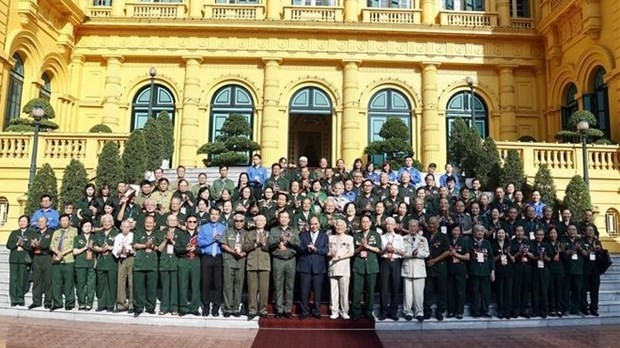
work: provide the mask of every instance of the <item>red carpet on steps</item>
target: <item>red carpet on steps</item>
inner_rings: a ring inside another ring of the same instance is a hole
[[[260,318],[259,323],[260,328],[251,348],[351,348],[355,347],[372,348],[383,348],[382,344],[374,330],[374,322],[363,320],[356,321],[348,320],[334,320],[324,317],[320,320],[309,318],[302,320],[295,316],[291,319],[276,319],[271,316],[267,318]]]

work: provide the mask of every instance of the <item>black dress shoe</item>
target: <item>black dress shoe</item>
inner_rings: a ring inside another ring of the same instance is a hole
[[[590,315],[592,315],[598,317],[599,315],[598,311],[594,310],[590,310]]]
[[[219,317],[219,312],[211,312],[211,315],[214,317]]]
[[[183,311],[184,312],[179,312],[179,317],[183,317],[187,315],[188,315],[188,313]]]
[[[96,312],[101,312],[107,309],[103,308],[100,307],[96,309]]]
[[[113,312],[113,309],[108,308],[108,309],[105,310],[110,313]]]
[[[398,321],[399,319],[397,315],[392,315],[394,316],[390,316],[390,319],[394,321]]]
[[[28,306],[28,308],[29,310],[34,309],[42,306],[37,304],[36,304],[32,304]]]
[[[300,320],[305,320],[307,316],[306,314],[301,314],[299,317]]]
[[[208,317],[209,313],[208,311],[203,311],[202,314],[203,317]]]
[[[411,315],[405,315],[405,320],[407,321],[411,321],[413,318],[413,316]]]
[[[284,312],[284,317],[288,319],[291,319],[292,318],[292,314],[289,312],[285,313]]]
[[[488,319],[492,318],[491,315],[490,315],[487,313],[486,313],[482,315],[482,317]]]
[[[268,317],[268,313],[266,312],[263,312],[259,313],[259,316],[262,318],[266,318]]]
[[[315,313],[311,315],[316,319],[320,319],[319,320],[321,319],[321,315],[319,313]]]
[[[134,318],[136,318],[143,312],[140,310],[135,310],[133,314]]]
[[[127,310],[128,314],[130,314],[134,313],[134,309],[132,308],[131,308]]]
[[[230,317],[231,314],[227,312],[225,313],[223,313],[223,317],[226,318]]]
[[[455,317],[455,314],[453,313],[448,313],[446,317],[447,318],[451,318]]]
[[[431,315],[429,314],[425,314],[423,317],[423,319],[427,320],[431,319]]]
[[[386,318],[386,316],[382,314],[380,314],[377,319],[380,321],[384,321]]]
[[[65,307],[66,312],[67,311],[70,311],[74,309],[74,307]]]
[[[11,307],[15,307],[18,305],[15,303],[11,303]]]
[[[47,304],[45,305],[44,306],[45,309],[49,309],[53,306],[48,304]]]
[[[240,317],[242,315],[238,312],[234,312],[236,313],[232,313],[232,316],[236,317]]]
[[[201,315],[199,311],[197,310],[190,313],[191,314],[195,316],[200,317]]]
[[[58,309],[60,309],[63,307],[61,306],[53,306],[50,308],[50,312],[52,312]]]
[[[459,314],[457,315],[456,316],[457,321],[458,320],[462,320],[463,319],[463,315]]]
[[[439,321],[443,321],[444,318],[442,314],[441,313],[437,313],[436,315],[436,319]]]
[[[274,318],[276,319],[280,319],[283,315],[284,314],[279,312],[275,314]]]
[[[423,322],[425,318],[424,316],[418,316],[415,318],[419,321],[417,322]]]
[[[149,309],[151,310],[146,310],[146,313],[151,314],[155,314],[155,310],[153,309]]]
[[[248,314],[247,319],[249,321],[253,320],[257,315],[255,314]]]

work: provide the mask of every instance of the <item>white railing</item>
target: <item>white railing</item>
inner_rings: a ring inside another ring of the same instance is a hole
[[[331,22],[343,22],[343,7],[325,6],[284,6],[284,20],[295,21],[308,21]]]
[[[512,18],[511,21],[511,27],[517,29],[533,29],[535,28],[534,23],[534,19],[528,18]]]
[[[184,18],[186,13],[186,5],[183,3],[128,3],[126,6],[126,12],[127,16],[141,18]]]
[[[498,17],[497,13],[484,12],[480,11],[440,11],[440,25],[457,26],[477,26],[492,27],[497,26],[498,21]]]
[[[204,8],[204,15],[206,19],[231,20],[263,20],[265,17],[265,9],[264,5],[258,4],[239,5],[219,4],[206,4]]]
[[[110,17],[111,15],[112,10],[111,6],[92,6],[88,8],[87,13],[89,17]]]
[[[412,9],[368,8],[364,8],[362,11],[362,21],[366,23],[388,23],[411,24],[421,24],[421,10],[417,9]]]

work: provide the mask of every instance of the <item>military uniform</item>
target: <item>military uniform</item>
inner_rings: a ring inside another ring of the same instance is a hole
[[[280,226],[271,229],[268,240],[269,248],[272,258],[274,292],[277,314],[284,314],[290,313],[293,300],[294,285],[296,272],[296,257],[300,242],[298,231],[288,226],[284,229]],[[280,242],[284,242],[285,250],[279,249]]]
[[[76,291],[78,303],[80,309],[92,309],[95,292],[96,281],[94,252],[90,249],[88,249],[76,255],[75,254],[74,266],[76,285]],[[86,234],[82,233],[74,238],[73,247],[74,249],[81,249],[89,245],[94,239],[94,235],[90,232],[86,238]]]
[[[158,206],[160,207],[160,211],[164,212],[168,212],[169,211],[170,203],[173,197],[173,193],[171,191],[167,190],[168,191],[155,191],[157,192],[152,193],[150,198],[155,201]]]
[[[553,256],[549,264],[550,278],[549,305],[549,309],[551,316],[562,316],[565,309],[563,308],[564,284],[565,273],[562,255],[562,244],[559,240],[554,243],[548,242],[553,251]]]
[[[277,178],[273,176],[266,180],[265,185],[265,187],[270,187],[275,191],[273,192],[285,191],[285,192],[289,190],[290,181],[289,181],[285,176],[281,175],[277,177]]]
[[[512,316],[516,318],[519,315],[530,318],[527,309],[528,309],[529,295],[531,288],[531,281],[532,277],[528,254],[530,253],[530,242],[525,236],[521,239],[512,239],[510,243],[510,253],[515,258],[515,262],[513,266],[513,296],[512,303],[513,309]]]
[[[201,304],[200,290],[201,286],[201,277],[200,258],[199,254],[200,250],[197,245],[198,234],[198,230],[193,232],[178,230],[174,249],[178,259],[178,263],[179,295],[179,313],[182,315],[190,313],[196,314]],[[189,287],[192,299],[188,302],[186,291]],[[196,248],[193,252],[186,249],[192,245]]]
[[[374,321],[373,309],[374,307],[374,297],[377,278],[379,271],[378,257],[376,253],[368,250],[358,250],[362,244],[364,238],[369,246],[377,248],[381,251],[382,247],[381,237],[375,230],[369,230],[365,235],[363,231],[354,234],[354,248],[356,252],[353,259],[352,271],[353,275],[353,294],[352,309],[351,313],[354,318],[359,317],[362,313],[362,291],[366,291],[366,302],[367,306],[365,316]]]
[[[535,238],[535,233],[538,229],[542,229],[546,230],[543,224],[539,221],[535,219],[523,219],[518,222],[518,225],[523,227],[525,235],[525,238],[528,238],[532,242]]]
[[[227,189],[232,193],[235,188],[235,184],[232,180],[227,178],[223,179],[219,178],[215,180],[214,181],[211,187],[211,197],[216,200],[220,198],[221,192],[225,189]]]
[[[33,262],[29,252],[31,248],[29,239],[36,231],[27,228],[23,230],[18,229],[11,232],[7,241],[6,247],[10,250],[9,261],[9,269],[10,273],[9,280],[9,294],[11,306],[24,306],[25,302],[24,295],[26,290],[25,286],[28,280],[28,267]]]
[[[271,269],[271,263],[267,241],[269,237],[269,231],[265,230],[261,231],[254,230],[250,230],[246,235],[243,245],[243,250],[247,255],[246,266],[247,272],[248,294],[248,315],[251,316],[261,314],[266,315],[266,307],[269,291],[269,277]]]
[[[160,282],[162,290],[161,295],[160,310],[160,314],[167,313],[177,314],[179,309],[178,267],[178,259],[175,253],[174,248],[177,239],[182,230],[175,228],[172,241],[168,240],[166,235],[169,229],[167,228],[158,232],[160,245],[163,244],[163,249],[160,250],[159,265],[159,270]]]
[[[39,231],[31,234],[32,258],[33,282],[33,301],[32,306],[41,306],[43,294],[45,294],[45,307],[51,307],[52,303],[51,285],[52,273],[52,256],[50,255],[49,248],[53,231],[47,229],[43,232]]]
[[[470,248],[471,252],[469,264],[469,273],[471,280],[473,295],[473,299],[471,307],[471,315],[474,317],[481,316],[488,316],[489,305],[490,301],[490,276],[494,269],[494,258],[490,242],[484,238],[478,241],[473,237],[470,241]]]
[[[532,306],[534,315],[537,316],[546,317],[548,313],[548,299],[550,275],[549,274],[549,261],[553,258],[555,251],[552,246],[545,242],[539,243],[535,241],[531,246],[531,250],[534,257],[532,261]]]
[[[461,317],[464,313],[466,285],[467,273],[467,261],[464,261],[454,256],[450,255],[447,260],[448,266],[448,279],[447,283],[448,285],[447,292],[448,316],[460,315]],[[458,240],[450,239],[450,249],[455,251],[460,255],[468,255],[470,252],[470,245],[467,239],[462,236],[459,236]]]
[[[233,254],[222,248],[223,260],[223,298],[224,306],[223,310],[224,316],[232,314],[238,317],[239,313],[245,277],[245,268],[246,258]],[[225,245],[239,253],[242,253],[242,245],[247,231],[243,230],[238,231],[233,228],[228,228],[220,238],[221,246]]]
[[[374,209],[375,203],[379,200],[372,194],[365,195],[361,194],[362,195],[358,195],[354,203],[356,208],[357,214],[361,216],[365,209],[366,210],[374,211]]]
[[[513,274],[512,270],[513,266],[513,262],[509,256],[510,252],[510,242],[506,239],[501,246],[497,240],[490,241],[493,254],[495,258],[495,286],[498,318],[510,318],[512,307],[512,300]]]
[[[155,230],[159,230],[161,227],[166,225],[166,220],[164,220],[162,215],[156,212],[149,212],[151,213],[144,211],[146,212],[140,212],[136,218],[135,220],[136,222],[135,226],[140,227],[144,226],[144,221],[146,216],[153,216],[155,219]]]
[[[435,311],[436,316],[440,316],[446,309],[447,275],[447,264],[445,259],[436,263],[432,266],[427,266],[427,275],[424,292],[424,315],[427,319],[431,317],[432,311],[431,306],[435,300],[437,306]],[[437,232],[433,234],[425,233],[424,236],[429,242],[430,255],[426,260],[434,259],[449,251],[450,243],[447,235],[441,232]]]
[[[50,244],[50,251],[53,253],[57,252],[63,255],[58,259],[55,254],[53,257],[52,274],[52,287],[53,307],[57,308],[61,308],[63,304],[63,294],[65,299],[65,308],[68,310],[74,309],[75,305],[74,268],[73,243],[78,234],[77,229],[70,227],[66,229],[60,228],[54,232]]]
[[[143,229],[137,229],[134,234],[133,247],[136,252],[134,262],[133,274],[134,286],[134,310],[136,314],[140,314],[145,310],[150,313],[154,313],[156,302],[156,294],[158,282],[158,256],[155,247],[160,244],[161,235],[155,231],[148,232]],[[136,244],[145,245],[150,241],[153,245],[149,248],[136,249]]]
[[[581,303],[581,312],[587,314],[598,315],[599,294],[600,280],[600,272],[597,266],[597,261],[600,257],[600,251],[595,251],[594,246],[600,246],[600,242],[595,237],[591,238],[586,237],[582,238],[583,246],[582,256],[584,256],[584,264],[583,271],[584,275],[583,284],[583,289]],[[588,293],[589,293],[590,302],[588,304]]]
[[[96,271],[97,277],[97,281],[98,311],[105,310],[112,311],[116,302],[117,280],[118,268],[117,261],[114,257],[110,249],[105,251],[97,251]],[[108,231],[102,231],[95,234],[93,240],[93,245],[98,248],[103,248],[105,244],[111,248],[114,244],[114,239],[119,232],[116,228],[112,228]]]

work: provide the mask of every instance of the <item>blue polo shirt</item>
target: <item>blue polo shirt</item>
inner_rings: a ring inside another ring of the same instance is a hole
[[[221,255],[221,244],[219,240],[220,236],[222,236],[226,230],[226,226],[218,222],[214,223],[210,221],[201,226],[199,230],[198,241],[198,246],[201,250],[201,254],[206,255]]]
[[[38,229],[37,224],[37,220],[41,217],[46,217],[48,221],[47,227],[53,230],[56,230],[59,224],[59,214],[56,210],[52,209],[42,210],[44,209],[40,209],[35,211],[31,219],[30,223],[32,227]]]

